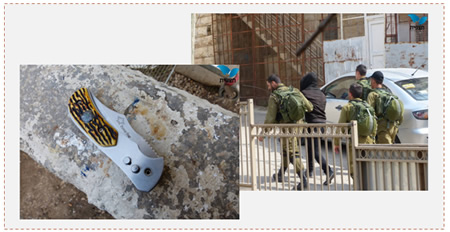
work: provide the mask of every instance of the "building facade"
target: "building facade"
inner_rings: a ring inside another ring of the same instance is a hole
[[[315,72],[319,78],[319,84],[322,85],[342,74],[353,72],[358,64],[364,63],[370,68],[419,68],[427,69],[428,51],[427,35],[428,23],[426,19],[424,23],[414,22],[408,14],[338,14],[300,57],[295,55],[296,50],[315,32],[322,21],[327,18],[329,14],[196,14],[192,16],[193,30],[193,46],[192,61],[196,64],[240,64],[240,95],[242,100],[253,98],[257,105],[266,105],[268,93],[265,82],[266,78],[273,73],[279,75],[284,83],[299,88],[301,78],[308,72]],[[421,14],[416,14],[421,19],[428,16]]]

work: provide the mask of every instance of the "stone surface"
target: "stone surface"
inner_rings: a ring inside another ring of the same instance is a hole
[[[199,64],[214,64],[214,54],[212,30],[213,30],[212,19],[212,14],[195,14],[195,21],[194,34],[192,39],[194,40],[193,53],[194,63]]]
[[[107,211],[116,218],[148,219],[153,218],[170,219],[183,218],[220,218],[239,219],[238,154],[239,117],[235,114],[176,88],[168,87],[140,73],[121,66],[40,66],[28,65],[21,67],[21,111],[20,120],[21,149],[28,153],[31,157],[60,178],[71,183],[86,194],[89,202]],[[164,158],[165,165],[162,177],[156,187],[148,193],[138,191],[124,173],[86,137],[78,129],[69,118],[67,111],[67,103],[71,94],[80,87],[87,87],[103,104],[120,113],[129,112],[127,116],[132,127],[149,142],[159,155]],[[138,103],[130,111],[130,105],[138,99]]]

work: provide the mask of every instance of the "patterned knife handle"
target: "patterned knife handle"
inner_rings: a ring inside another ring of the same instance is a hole
[[[118,133],[116,129],[109,124],[99,112],[94,103],[87,89],[85,88],[80,88],[71,96],[68,104],[69,108],[69,111],[73,118],[84,131],[99,145],[103,147],[107,147],[116,146],[118,138]]]

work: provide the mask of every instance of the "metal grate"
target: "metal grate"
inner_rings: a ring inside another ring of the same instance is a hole
[[[147,75],[151,76],[157,80],[163,82],[167,83],[167,82],[173,73],[174,71],[175,65],[125,65],[130,68],[141,71]]]
[[[267,104],[266,78],[273,73],[279,75],[283,83],[299,88],[301,78],[308,72],[315,72],[318,76],[320,85],[324,85],[323,45],[324,33],[299,57],[295,57],[295,51],[315,30],[320,23],[327,15],[323,14],[309,15],[305,18],[305,14],[212,14],[212,27],[214,58],[216,64],[240,64],[240,72],[241,100],[253,98],[258,106]],[[336,30],[334,27],[328,30]]]

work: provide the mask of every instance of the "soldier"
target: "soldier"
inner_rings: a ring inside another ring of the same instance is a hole
[[[372,91],[370,79],[366,77],[367,69],[365,65],[361,64],[356,67],[355,75],[356,83],[360,84],[363,88],[363,91],[362,100],[367,101],[367,97],[370,92]]]
[[[363,90],[362,86],[354,82],[349,89],[349,103],[342,107],[340,117],[338,123],[348,123],[352,120],[356,120],[357,116],[356,114],[357,112],[354,102],[363,104],[368,107],[370,112],[374,115],[374,110],[364,101],[361,98]],[[373,138],[376,132],[376,127],[370,136],[358,135],[358,144],[373,144]],[[353,159],[352,148],[347,151],[350,165],[349,170],[351,176],[353,179]],[[339,154],[339,144],[341,141],[337,138],[334,139],[335,152]],[[374,119],[375,125],[377,120]]]
[[[307,187],[307,180],[305,174],[301,174],[301,170],[305,170],[299,154],[299,149],[297,144],[297,140],[294,136],[293,138],[282,138],[282,148],[283,152],[282,159],[282,164],[278,172],[278,175],[274,174],[273,177],[275,181],[281,182],[285,172],[289,166],[289,162],[293,164],[297,173],[301,180],[297,187],[297,190],[302,190],[301,182],[303,185],[303,189]],[[299,123],[295,121],[286,121],[279,111],[280,107],[280,100],[276,93],[279,92],[289,91],[290,88],[281,83],[280,79],[277,75],[273,74],[268,77],[266,84],[267,84],[268,90],[272,92],[269,98],[268,108],[264,124],[292,123]],[[313,106],[304,96],[298,89],[294,88],[294,91],[300,95],[300,97],[304,104],[306,112],[310,112],[313,110]],[[264,137],[260,137],[259,140],[262,141]]]
[[[371,82],[371,86],[373,90],[368,96],[367,102],[374,108],[378,118],[378,126],[376,140],[376,144],[393,144],[398,131],[398,126],[402,123],[403,119],[403,114],[404,110],[403,103],[395,96],[391,94],[388,90],[384,89],[382,84],[384,79],[383,73],[379,71],[375,71],[370,78]],[[387,119],[392,115],[387,115],[386,102],[391,96],[398,101],[396,113],[399,115],[394,117],[396,118],[393,120]]]

